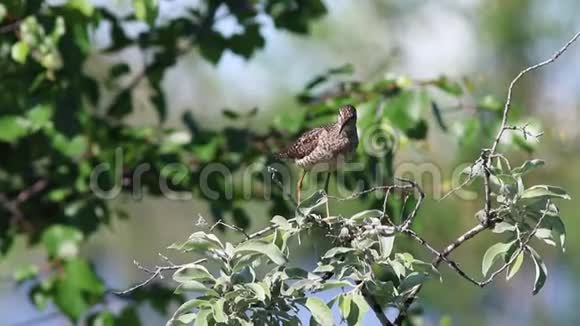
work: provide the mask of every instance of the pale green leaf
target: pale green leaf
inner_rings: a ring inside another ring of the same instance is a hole
[[[533,169],[540,167],[544,165],[544,161],[539,159],[535,159],[531,160],[528,160],[524,162],[521,166],[513,169],[512,172],[515,176],[520,176],[525,174]]]
[[[350,252],[356,251],[356,249],[347,247],[336,247],[327,251],[323,257],[321,258],[326,259],[328,259],[333,257],[337,255],[344,254]]]
[[[90,0],[68,0],[68,2],[67,6],[71,8],[75,9],[79,11],[84,15],[88,17],[92,15],[94,11],[94,7],[91,2]]]
[[[521,199],[536,199],[540,198],[544,199],[553,198],[571,199],[567,192],[563,189],[559,187],[547,185],[537,185],[529,188],[525,190],[521,195]]]
[[[363,326],[363,320],[369,309],[369,306],[364,298],[361,294],[357,293],[352,295],[352,299],[351,304],[350,313],[347,319],[348,326],[354,325],[359,326]]]
[[[350,218],[351,221],[357,224],[363,223],[366,220],[370,218],[379,218],[383,216],[383,212],[377,209],[371,209],[369,210],[365,210],[357,213]]]
[[[176,271],[173,275],[173,279],[177,282],[182,283],[193,280],[203,282],[214,282],[215,278],[209,272],[206,267],[196,264],[187,264]]]
[[[25,42],[21,41],[19,41],[12,45],[11,51],[11,55],[14,61],[23,64],[26,60],[28,56],[30,48],[29,47]]]
[[[283,230],[287,230],[292,229],[292,225],[287,221],[287,219],[279,215],[275,215],[271,220],[271,223],[278,226],[279,228]]]
[[[514,261],[507,269],[506,280],[510,280],[519,270],[521,267],[524,260],[524,252],[520,251],[518,255]]]
[[[223,249],[223,246],[221,242],[216,236],[212,234],[208,234],[202,231],[199,231],[192,234],[185,242],[179,243],[175,243],[168,247],[170,249],[174,249],[181,250],[186,252],[191,251],[205,251],[211,249]]]
[[[346,320],[348,317],[350,313],[352,298],[352,294],[348,293],[344,294],[339,295],[338,302],[339,311],[341,315],[342,318]]]
[[[143,21],[147,23],[151,26],[153,26],[157,17],[158,13],[158,0],[133,0],[133,4],[135,15],[138,19]]]
[[[224,311],[224,306],[225,300],[224,298],[220,298],[212,305],[213,313],[213,315],[215,322],[220,323],[226,323],[228,322],[228,318]]]
[[[199,311],[195,320],[194,326],[208,326],[208,320],[212,313],[212,310],[210,309],[204,309]]]
[[[393,248],[395,236],[394,235],[390,236],[380,236],[379,234],[379,241],[380,245],[381,255],[384,259],[390,256]]]
[[[497,243],[491,246],[485,253],[483,258],[482,267],[482,273],[485,277],[489,270],[495,261],[500,258],[504,256],[511,246],[512,246],[513,242],[508,243]]]
[[[334,320],[331,311],[325,302],[320,299],[316,297],[311,297],[306,300],[305,305],[311,312],[314,319],[319,325],[324,326],[334,326]]]
[[[235,250],[235,254],[254,253],[262,254],[267,256],[274,263],[279,265],[283,265],[287,262],[286,258],[279,248],[271,243],[257,240],[255,241],[251,241],[245,242],[238,246]]]
[[[259,301],[264,302],[266,299],[266,294],[265,290],[263,286],[257,283],[249,283],[244,285],[249,288],[256,296],[256,297]]]

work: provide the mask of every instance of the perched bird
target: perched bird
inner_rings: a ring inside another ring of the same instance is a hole
[[[358,138],[356,126],[357,116],[355,107],[351,105],[345,105],[339,109],[337,120],[336,122],[310,130],[301,135],[297,140],[285,149],[279,152],[277,157],[281,159],[290,159],[294,160],[295,164],[302,169],[297,185],[297,200],[300,204],[302,183],[307,171],[318,165],[324,170],[328,170],[324,190],[328,193],[328,186],[331,172],[335,171],[340,160],[344,160],[345,156],[355,151],[358,144]]]

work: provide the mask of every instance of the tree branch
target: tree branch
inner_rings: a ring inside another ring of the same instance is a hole
[[[492,220],[491,194],[490,179],[491,175],[490,170],[491,159],[495,154],[499,143],[505,130],[513,130],[514,128],[508,126],[507,121],[511,107],[513,89],[516,84],[525,74],[554,62],[580,37],[580,32],[578,32],[561,48],[548,59],[524,69],[510,82],[502,116],[500,128],[492,144],[491,149],[484,149],[481,154],[481,158],[477,159],[482,161],[482,166],[484,174],[484,181],[485,203],[484,205],[485,219],[481,224],[477,225],[463,234],[452,243],[446,247],[444,251],[436,258],[433,264],[436,267],[453,251],[467,241],[489,228],[493,225]],[[418,285],[411,294],[409,299],[405,302],[398,316],[393,323],[400,326],[407,317],[407,313],[409,308],[422,288],[422,285]],[[490,276],[489,281],[477,282],[478,286],[483,286],[489,283],[498,274],[508,266],[504,266]]]
[[[120,295],[126,295],[142,287],[146,286],[158,277],[161,279],[165,278],[162,273],[169,270],[176,270],[181,268],[187,265],[196,264],[200,264],[208,260],[204,258],[190,263],[180,265],[176,265],[172,263],[168,266],[156,266],[154,270],[152,270],[141,265],[138,261],[134,261],[134,263],[138,269],[142,270],[151,275],[150,277],[139,283],[123,291],[114,292],[115,294]],[[164,260],[167,260],[165,256]]]

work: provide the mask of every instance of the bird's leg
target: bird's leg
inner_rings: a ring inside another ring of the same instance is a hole
[[[324,188],[325,193],[327,197],[326,204],[325,202],[326,210],[326,217],[328,218],[330,215],[329,211],[328,194],[328,190],[331,173],[332,172],[328,172],[327,175]]]
[[[306,174],[306,170],[301,170],[301,172],[297,185],[297,203],[300,204],[301,200],[301,191],[303,180]]]

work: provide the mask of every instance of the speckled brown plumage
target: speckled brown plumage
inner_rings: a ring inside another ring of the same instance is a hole
[[[334,170],[341,159],[355,150],[358,144],[358,139],[356,125],[357,116],[355,108],[351,105],[347,105],[340,108],[337,120],[335,123],[310,130],[301,135],[297,140],[285,149],[278,153],[277,157],[283,159],[293,159],[296,165],[303,169],[297,184],[297,202],[300,203],[302,182],[307,171],[320,164],[322,169],[329,171],[326,180],[324,189],[327,193],[330,176],[330,171]],[[329,213],[328,201],[326,205],[327,217]]]
[[[337,121],[335,123],[312,129],[304,133],[293,143],[284,150],[277,154],[279,158],[288,159],[293,159],[298,167],[309,169],[318,164],[328,164],[330,169],[336,166],[336,162],[342,155],[346,155],[354,151],[358,144],[358,139],[356,127],[356,110],[352,105],[347,105],[340,108]]]

